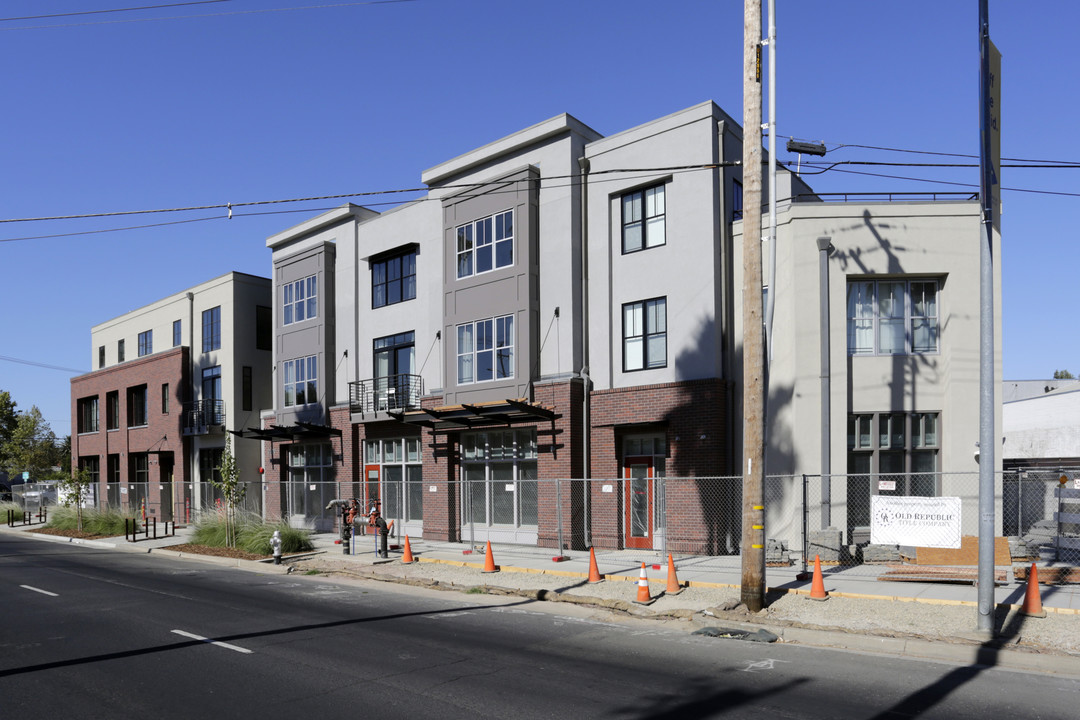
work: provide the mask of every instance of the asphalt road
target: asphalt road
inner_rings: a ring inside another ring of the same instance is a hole
[[[5,718],[231,717],[528,718],[950,718],[1075,718],[1080,701],[1080,680],[976,666],[960,666],[791,645],[766,645],[688,635],[686,627],[611,618],[587,609],[351,581],[338,583],[323,577],[264,575],[169,558],[96,549],[4,535],[0,537],[0,710]]]

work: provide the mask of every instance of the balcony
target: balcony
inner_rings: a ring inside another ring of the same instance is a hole
[[[350,405],[350,413],[370,413],[416,409],[420,407],[420,398],[423,394],[423,384],[421,375],[400,374],[349,383]]]
[[[185,436],[204,435],[225,424],[225,412],[224,401],[220,399],[206,399],[184,403],[182,421],[182,431]]]

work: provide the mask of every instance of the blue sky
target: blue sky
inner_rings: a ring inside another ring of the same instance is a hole
[[[603,2],[448,0],[361,4],[340,0],[231,0],[157,9],[25,20],[7,18],[163,4],[168,0],[5,0],[0,8],[0,84],[0,220],[267,201],[418,187],[421,170],[565,111],[606,135],[710,99],[741,119],[742,1]],[[5,312],[0,313],[0,389],[10,390],[22,410],[37,404],[58,436],[70,432],[69,370],[91,370],[91,326],[231,270],[269,276],[266,237],[348,199],[240,207],[230,221],[221,209],[101,218],[0,223],[0,254]],[[836,146],[844,144],[978,155],[978,0],[911,0],[891,4],[860,0],[777,0],[778,135],[826,142],[830,160],[925,162],[972,160]],[[1043,378],[1064,367],[1080,375],[1080,338],[1068,320],[1072,280],[1080,255],[1071,230],[1080,201],[1077,169],[1003,169],[1004,372],[1006,379]],[[1067,161],[1080,155],[1071,145],[1078,101],[1069,89],[1080,72],[1074,28],[1080,24],[1080,3],[1052,0],[1037,4],[990,1],[991,34],[1002,55],[1002,157]],[[976,168],[844,167],[806,178],[818,192],[976,191]],[[407,195],[352,199],[378,209]]]

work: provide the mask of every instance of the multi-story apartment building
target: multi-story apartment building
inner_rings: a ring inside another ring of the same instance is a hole
[[[270,489],[267,508],[308,526],[330,528],[334,518],[323,511],[330,494],[378,499],[409,535],[446,540],[473,538],[554,546],[557,519],[577,544],[716,552],[735,550],[737,525],[718,517],[734,503],[728,483],[682,483],[674,493],[665,479],[737,474],[741,455],[741,127],[710,101],[607,138],[567,114],[550,119],[422,172],[428,195],[383,214],[348,204],[269,238],[274,270],[274,408],[248,436],[262,439]],[[969,441],[976,435],[978,293],[973,291],[979,232],[977,202],[828,203],[794,175],[781,170],[768,438],[768,473],[816,473],[821,461],[818,237],[832,238],[828,260],[831,456],[848,460],[834,472],[909,474],[975,469]],[[832,502],[845,509],[847,498],[891,491],[858,478],[834,483]],[[835,524],[854,538],[865,520],[839,508]],[[555,478],[612,478],[621,482],[580,484],[559,496]],[[938,483],[894,491],[914,494],[952,490]],[[848,429],[871,444],[847,447]],[[903,441],[903,447],[881,447],[878,435]]]
[[[86,469],[93,478],[97,497],[110,504],[140,510],[145,505],[148,516],[184,521],[218,497],[209,481],[219,469],[227,430],[258,426],[261,409],[271,406],[271,281],[234,271],[94,326],[91,333],[93,371],[72,379],[72,466]],[[243,480],[258,482],[261,459],[258,447],[238,442],[232,448]],[[253,508],[261,507],[261,493],[251,493],[248,500]]]

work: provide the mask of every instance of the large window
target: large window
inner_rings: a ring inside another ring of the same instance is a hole
[[[667,363],[666,320],[666,298],[657,298],[623,305],[623,371],[629,371],[665,367]]]
[[[659,185],[628,193],[622,196],[622,243],[623,253],[629,253],[666,244],[665,221],[665,186]]]
[[[337,496],[337,486],[332,482],[335,476],[333,451],[329,444],[298,444],[285,447],[288,478],[287,502],[286,511],[293,523],[303,520],[305,524],[315,524],[317,518],[323,517],[329,500]]]
[[[128,427],[138,427],[148,425],[148,396],[146,384],[141,386],[129,388],[127,392],[128,408]]]
[[[107,430],[115,430],[120,428],[120,416],[119,391],[111,391],[106,393],[106,416]]]
[[[318,402],[317,381],[318,374],[317,363],[317,355],[283,362],[284,402],[285,407],[305,405]]]
[[[265,306],[256,306],[256,350],[272,351],[273,331],[272,308]]]
[[[457,381],[459,385],[514,377],[514,315],[498,317],[464,324],[457,327]]]
[[[848,454],[847,463],[848,481],[849,523],[853,525],[869,525],[869,496],[873,494],[904,496],[934,496],[938,494],[938,453],[940,446],[940,419],[937,413],[889,413],[851,414],[848,418]]]
[[[153,339],[152,329],[138,334],[138,356],[142,357],[153,353]]]
[[[458,227],[456,232],[457,244],[457,275],[459,279],[487,272],[494,269],[512,266],[514,262],[513,253],[513,211],[506,211]]]
[[[499,525],[516,527],[537,525],[537,453],[535,428],[469,433],[463,433],[461,439],[461,478],[463,486],[462,523],[483,526]]]
[[[421,521],[423,517],[423,497],[421,445],[421,438],[396,438],[392,439],[365,441],[365,466],[378,465],[381,484],[382,515],[389,520]]]
[[[411,251],[388,258],[372,262],[372,307],[376,308],[416,298],[416,250]]]
[[[91,485],[86,493],[83,498],[93,498],[97,491],[97,486],[100,480],[100,456],[87,456],[79,458],[79,467],[86,472]]]
[[[414,332],[408,332],[374,339],[374,354],[375,386],[377,409],[394,409],[419,406],[420,385],[417,378],[413,378],[415,363]]]
[[[317,279],[314,274],[305,278],[284,284],[282,288],[282,319],[283,325],[288,325],[293,323],[315,318],[317,314]]]
[[[221,308],[218,306],[202,312],[202,352],[207,352],[220,349],[221,345]]]
[[[98,432],[99,428],[99,400],[97,396],[79,399],[78,402],[78,433],[91,433]]]
[[[847,285],[848,350],[851,355],[887,355],[933,353],[938,351],[939,335],[938,285],[936,280],[851,280]]]

